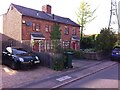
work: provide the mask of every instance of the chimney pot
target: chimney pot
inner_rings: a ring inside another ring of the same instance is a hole
[[[53,20],[54,18],[54,14],[52,14]]]
[[[51,6],[49,5],[44,5],[43,4],[42,9],[43,12],[51,14]]]

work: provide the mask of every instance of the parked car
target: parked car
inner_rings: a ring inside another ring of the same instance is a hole
[[[112,51],[111,58],[112,60],[116,60],[120,61],[120,46],[118,46],[114,47],[114,49]]]
[[[3,50],[2,57],[2,64],[8,65],[9,66],[13,69],[20,69],[22,67],[27,66],[25,67],[29,66],[32,66],[38,64],[40,64],[40,60],[39,60],[38,56],[34,55],[36,54],[30,53],[26,51],[22,48],[11,47],[7,47],[5,50],[4,52]]]

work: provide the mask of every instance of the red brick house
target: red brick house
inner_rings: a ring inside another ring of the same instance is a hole
[[[31,44],[32,46],[32,48],[36,51],[47,50],[49,49],[51,44],[50,39],[51,26],[56,23],[60,26],[61,38],[62,46],[65,48],[72,48],[76,50],[79,50],[80,47],[79,42],[80,30],[80,26],[68,18],[63,17],[55,15],[56,14],[51,14],[51,7],[50,5],[46,5],[42,6],[42,11],[36,10],[29,8],[13,4],[11,4],[7,12],[2,16],[4,16],[3,23],[3,34],[6,36],[11,38],[11,39],[3,37],[3,40],[7,41],[11,43],[10,45],[21,46],[22,44],[22,46],[26,45],[27,47],[31,47]]]

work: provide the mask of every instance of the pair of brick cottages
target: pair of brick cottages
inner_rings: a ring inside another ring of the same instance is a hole
[[[21,46],[21,45],[27,48],[30,47],[32,47],[33,51],[37,51],[38,52],[42,51],[46,51],[50,49],[51,49],[51,45],[50,34],[52,25],[57,24],[58,24],[60,28],[61,38],[60,40],[62,44],[63,48],[71,48],[77,50],[81,49],[80,48],[80,38],[79,40],[80,34],[80,26],[68,18],[63,17],[55,15],[56,14],[51,14],[51,7],[50,5],[46,5],[42,6],[42,11],[36,10],[18,5],[12,4],[11,4],[7,12],[8,13],[3,14],[3,32],[2,30],[3,38],[3,44],[11,46]],[[31,44],[35,43],[34,44],[34,45]],[[4,43],[5,42],[7,43]]]

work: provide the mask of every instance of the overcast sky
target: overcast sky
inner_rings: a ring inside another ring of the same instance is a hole
[[[1,2],[0,9],[0,14],[2,14],[6,12],[10,4],[12,3],[20,5],[31,8],[38,10],[42,11],[41,10],[42,5],[48,4],[52,6],[52,13],[60,16],[67,17],[76,22],[77,21],[77,17],[75,13],[77,10],[80,4],[81,0],[4,0]],[[85,31],[86,34],[92,34],[99,33],[101,28],[108,27],[110,14],[110,7],[111,3],[110,1],[112,0],[84,0],[88,2],[89,2],[90,6],[91,4],[91,9],[93,9],[97,8],[96,14],[94,15],[98,17],[93,21],[87,25],[87,27]],[[120,1],[120,0],[117,0],[117,2]]]

